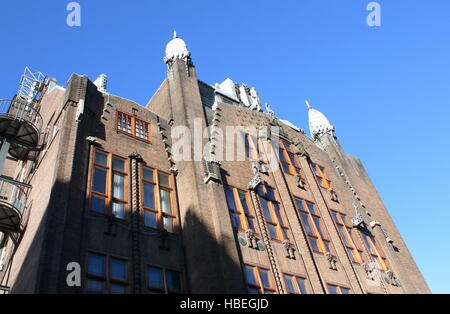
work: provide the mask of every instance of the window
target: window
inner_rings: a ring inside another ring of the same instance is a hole
[[[235,228],[243,231],[252,230],[256,233],[255,224],[255,218],[252,211],[250,211],[250,205],[248,193],[233,187],[227,186],[226,185],[225,190],[227,202],[231,217],[233,226]]]
[[[289,294],[308,294],[307,281],[304,277],[300,277],[292,275],[286,274],[284,274],[285,283],[286,285],[286,289]]]
[[[142,174],[144,214],[144,226],[157,229],[165,229],[169,232],[174,233],[176,215],[173,203],[173,192],[171,175],[149,167],[143,167]]]
[[[389,269],[389,265],[387,261],[387,259],[382,250],[379,244],[376,240],[375,237],[367,232],[361,232],[364,242],[372,257],[372,259],[376,266],[377,266],[379,270],[387,271]]]
[[[330,239],[322,219],[316,207],[316,205],[308,201],[297,198],[294,198],[297,210],[303,227],[307,235],[310,244],[312,249],[316,252],[323,253],[331,252]]]
[[[87,293],[92,294],[103,294],[107,293],[112,294],[125,294],[127,291],[128,282],[127,267],[127,261],[125,260],[90,252],[92,253],[88,253],[87,274]]]
[[[356,233],[353,228],[352,224],[350,220],[346,215],[333,211],[332,212],[332,216],[338,230],[338,232],[344,244],[348,254],[352,262],[360,264],[363,263],[363,250],[360,243],[356,237]]]
[[[280,140],[279,155],[280,162],[284,172],[291,175],[300,175],[304,180],[304,174],[302,173],[299,160],[295,153],[293,145],[283,140]]]
[[[313,172],[320,186],[324,188],[329,189],[331,186],[331,182],[328,177],[324,167],[323,167],[311,162],[310,165]]]
[[[118,156],[99,150],[95,150],[91,189],[91,200],[90,209],[95,212],[103,214],[111,215],[122,220],[126,218],[125,211],[127,204],[127,194],[125,188],[127,180],[127,160]]]
[[[149,123],[136,118],[136,117],[117,111],[117,131],[147,142],[151,142],[150,141]]]
[[[169,270],[157,267],[149,266],[147,269],[147,281],[148,289],[153,293],[162,293],[160,294],[169,293],[169,294],[176,293],[183,293],[182,282],[182,278],[181,273],[177,271]]]
[[[270,271],[267,269],[262,268],[250,265],[244,265],[244,269],[249,293],[252,294],[272,294],[276,291],[274,287],[273,280]]]
[[[351,290],[348,288],[337,286],[338,285],[327,284],[328,295],[329,294],[350,294]]]
[[[261,206],[262,206],[264,215],[270,235],[273,240],[282,241],[289,238],[289,230],[286,219],[284,215],[281,210],[280,205],[275,196],[275,190],[265,185],[260,185],[258,189],[258,193],[260,197]]]

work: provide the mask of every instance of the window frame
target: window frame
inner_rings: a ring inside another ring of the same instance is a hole
[[[132,114],[128,114],[122,111],[118,110],[116,112],[116,131],[118,132],[147,143],[151,143],[152,138],[151,127],[151,123],[148,122],[144,120],[138,118],[134,115]],[[123,130],[119,128],[119,116],[120,116],[122,115],[127,118],[129,117],[131,120],[131,133]],[[136,121],[142,123],[143,123],[143,125],[147,127],[147,139],[139,136],[137,135],[136,128],[137,126]]]
[[[269,234],[272,240],[278,242],[282,242],[287,239],[290,243],[292,238],[292,237],[286,213],[282,209],[281,203],[277,195],[277,190],[267,185],[260,185],[258,189],[258,193],[259,200],[261,204],[263,215],[267,226],[270,230],[269,226],[274,226],[275,228],[277,238],[273,238],[269,229]],[[264,200],[267,204],[267,207],[269,211],[270,221],[266,216],[266,212],[263,205]],[[277,204],[280,215],[278,216],[273,203]],[[273,194],[273,200],[266,196],[270,194]],[[260,193],[261,189],[265,189],[263,190],[264,196]],[[272,193],[268,193],[268,189],[272,190]]]
[[[351,257],[352,264],[353,263],[360,265],[365,262],[363,249],[361,245],[358,241],[358,239],[355,239],[356,233],[350,220],[348,216],[340,212],[335,210],[331,210],[332,219],[336,226],[337,231],[341,239],[346,250],[351,250],[354,257],[354,261]],[[342,235],[339,229],[339,225],[342,229],[345,235]],[[346,239],[342,239],[343,236]],[[349,245],[345,244],[348,243]]]
[[[330,286],[335,287],[338,293],[336,294],[344,294],[346,293],[342,293],[342,289],[348,290],[350,292],[346,294],[352,294],[352,292],[351,288],[345,287],[347,286],[342,286],[338,284],[330,283],[326,283],[326,288],[327,294],[331,294],[329,288]]]
[[[309,281],[306,276],[297,275],[290,273],[283,272],[283,278],[286,289],[287,294],[309,294],[311,293],[311,289]],[[287,281],[286,276],[292,277],[294,283],[294,287],[296,291],[297,292],[290,292],[289,290]],[[300,286],[298,282],[299,279],[304,280],[306,292],[302,293]]]
[[[103,282],[103,292],[100,294],[112,294],[111,289],[112,285],[119,285],[124,287],[124,294],[129,293],[129,279],[130,279],[128,259],[122,257],[111,255],[106,254],[98,251],[88,250],[86,256],[85,277],[84,275],[85,284],[84,293],[89,294],[88,286],[89,280],[99,281]],[[102,256],[103,258],[104,275],[100,275],[89,273],[89,259],[90,255]],[[115,279],[117,278],[112,278],[112,268],[111,263],[113,259],[121,261],[125,263],[125,280]]]
[[[141,165],[140,169],[141,183],[141,190],[144,191],[145,184],[153,185],[153,192],[154,202],[155,208],[153,209],[145,206],[145,192],[141,193],[141,202],[143,210],[143,225],[145,228],[154,229],[155,228],[150,226],[146,225],[145,220],[145,213],[150,212],[156,215],[156,225],[157,223],[156,229],[163,230],[164,229],[164,217],[172,219],[172,231],[166,230],[172,234],[176,234],[178,226],[177,210],[174,193],[173,174],[148,166]],[[161,201],[160,190],[169,191],[170,198],[170,202],[171,214],[163,212],[161,206]],[[159,175],[160,173],[168,176],[169,180],[169,186],[162,185],[159,181]],[[153,174],[153,181],[144,178],[144,169],[148,169],[152,170]]]
[[[105,150],[94,147],[92,150],[90,175],[89,194],[89,200],[88,204],[90,212],[101,215],[111,216],[119,220],[124,221],[128,220],[129,188],[128,159],[120,156],[116,154],[105,151]],[[113,197],[113,186],[114,172],[124,176],[123,188],[124,200]],[[98,168],[106,171],[105,186],[105,194],[94,190],[95,176],[95,170]],[[96,211],[92,208],[94,196],[95,197],[104,199],[105,204],[105,208],[103,213]],[[113,210],[112,205],[114,201],[123,204],[124,210],[124,217],[122,218],[113,215]],[[114,158],[122,159],[124,163],[124,171],[115,170],[113,166]],[[106,166],[96,162],[97,153],[102,153],[106,155]]]
[[[309,163],[311,170],[319,185],[321,187],[325,189],[329,189],[332,188],[332,184],[331,179],[330,181],[326,168],[318,164],[311,161]]]
[[[225,192],[227,205],[230,213],[230,217],[232,221],[233,228],[246,233],[247,230],[253,230],[257,236],[259,233],[257,227],[256,217],[254,209],[252,205],[248,191],[243,190],[230,185],[225,185]],[[227,189],[230,189],[233,194],[233,198],[235,206],[236,206],[236,210],[231,209],[228,199]],[[239,196],[239,192],[244,193],[247,206],[249,213],[247,214],[244,209],[241,202],[241,198]],[[234,227],[233,222],[232,214],[236,214],[239,215],[240,227]],[[249,220],[253,220],[253,229],[250,228]]]
[[[284,173],[294,176],[299,175],[302,179],[306,179],[305,178],[303,171],[301,167],[299,158],[296,154],[292,144],[287,141],[283,139],[280,139],[279,144],[280,144],[279,148],[279,160],[282,169]],[[281,158],[280,154],[282,154],[283,158]],[[288,170],[284,167],[287,166]]]
[[[146,287],[147,291],[151,292],[155,292],[163,294],[183,294],[185,291],[185,284],[183,272],[174,269],[158,266],[147,264],[146,267]],[[149,268],[159,269],[161,271],[162,275],[162,279],[163,289],[159,288],[153,287],[149,285],[148,274]],[[180,291],[178,292],[169,291],[168,282],[168,273],[171,272],[175,272],[179,274],[180,276]]]
[[[294,196],[294,201],[296,210],[299,217],[300,223],[304,230],[307,237],[312,250],[316,253],[323,254],[329,253],[335,256],[334,249],[328,230],[324,222],[322,217],[316,204],[312,202],[296,196]],[[313,234],[309,233],[306,227],[302,217],[302,213],[307,215],[307,220],[309,225],[312,229]],[[314,238],[317,242],[319,250],[316,250],[312,244],[310,238]],[[317,226],[314,217],[318,219],[320,225],[320,229]],[[299,208],[297,201],[301,201],[303,210]],[[314,209],[314,213],[311,213],[311,210],[308,204],[312,205]],[[322,234],[321,233],[319,230],[321,230]]]
[[[263,267],[258,265],[248,263],[244,263],[243,265],[244,271],[244,277],[248,291],[250,291],[250,289],[255,289],[259,290],[259,294],[266,294],[266,292],[270,292],[273,294],[277,292],[277,291],[274,278],[270,268]],[[252,268],[254,279],[255,277],[256,284],[250,284],[246,274],[245,268],[247,267],[251,267]],[[260,270],[262,270],[267,271],[268,275],[268,279],[270,286],[271,287],[265,287],[261,278],[261,274]]]
[[[390,269],[390,266],[386,256],[383,251],[380,245],[373,234],[371,234],[368,232],[360,231],[361,235],[363,238],[364,244],[367,248],[369,253],[372,258],[377,260],[377,263],[380,267],[382,271],[386,271]]]

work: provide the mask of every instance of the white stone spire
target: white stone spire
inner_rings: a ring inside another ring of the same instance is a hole
[[[317,135],[321,135],[328,132],[334,132],[334,128],[330,123],[328,119],[326,118],[324,114],[317,110],[312,107],[306,99],[306,103],[308,110],[309,126],[311,137],[314,139]]]
[[[94,82],[94,84],[98,89],[99,91],[107,93],[107,75],[103,74],[100,74]]]
[[[166,46],[164,62],[168,64],[171,64],[174,60],[179,59],[181,59],[185,61],[190,61],[190,59],[191,53],[188,51],[187,46],[184,40],[180,38],[177,37],[177,33],[178,32],[174,31],[173,38]]]

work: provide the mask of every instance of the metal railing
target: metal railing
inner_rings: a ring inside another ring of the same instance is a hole
[[[26,207],[27,201],[27,195],[24,189],[18,184],[14,184],[13,181],[7,181],[0,178],[0,204],[5,204],[11,207],[18,213],[21,218]]]
[[[40,134],[43,123],[42,117],[37,110],[30,105],[23,101],[17,99],[13,100],[0,99],[0,117],[5,116],[22,121],[25,121],[33,125]]]

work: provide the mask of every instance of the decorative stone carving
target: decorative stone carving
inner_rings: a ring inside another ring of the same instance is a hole
[[[392,270],[389,270],[384,273],[386,274],[389,284],[391,284],[393,286],[399,287],[399,283],[397,278],[395,274]]]
[[[265,106],[267,111],[269,115],[273,117],[274,115],[275,117],[275,114],[269,103],[265,103]]]
[[[295,154],[299,156],[300,157],[309,157],[309,155],[304,146],[300,141],[297,141],[294,145],[294,150]]]
[[[330,194],[331,200],[335,202],[339,202],[338,196],[334,189],[331,186],[328,190]]]
[[[377,221],[372,221],[368,224],[372,227],[370,228],[375,228],[377,226],[381,226],[381,223]]]
[[[205,176],[204,180],[205,184],[207,184],[212,181],[216,182],[220,182],[220,177],[221,179],[220,172],[220,168],[218,163],[214,161],[210,161],[204,160],[204,164]]]
[[[99,143],[97,138],[92,136],[90,136],[86,138],[86,142],[87,141],[92,145],[96,146],[100,146],[100,143]]]
[[[285,239],[282,243],[285,249],[286,253],[286,258],[292,259],[294,260],[296,259],[295,254],[295,249],[293,245],[292,245],[288,239]]]
[[[297,182],[297,186],[302,189],[306,190],[306,182],[303,177],[299,174],[296,175]]]
[[[336,271],[338,270],[337,265],[337,259],[329,252],[328,251],[325,255],[329,263],[329,268],[332,270]]]
[[[376,273],[377,269],[374,263],[364,263],[363,262],[362,267],[366,274],[368,280],[376,281]]]
[[[250,229],[245,232],[248,244],[249,247],[254,249],[258,249],[258,243],[255,232],[252,230]]]
[[[252,171],[254,175],[253,179],[249,182],[248,188],[251,190],[256,190],[259,185],[263,182],[260,174],[260,170],[259,163],[255,162],[253,162],[252,165]]]

